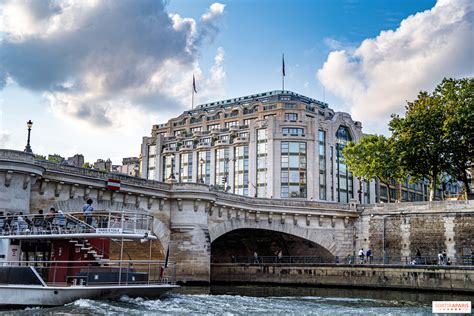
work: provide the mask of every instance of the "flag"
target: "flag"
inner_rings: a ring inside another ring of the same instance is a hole
[[[166,254],[164,268],[167,268],[169,259],[169,250],[170,252],[169,248],[169,244],[167,250]]]
[[[285,68],[284,53],[282,56],[282,74],[284,78],[285,75]]]
[[[195,79],[194,74],[193,76],[193,90],[196,94],[197,93]]]

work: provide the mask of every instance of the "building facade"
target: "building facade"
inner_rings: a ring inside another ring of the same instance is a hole
[[[353,120],[348,113],[332,111],[326,103],[288,91],[274,91],[200,105],[163,124],[153,125],[151,137],[144,137],[141,149],[141,175],[145,178],[161,181],[196,182],[208,184],[216,189],[247,196],[271,198],[281,198],[332,201],[346,203],[353,199],[360,199],[365,203],[375,203],[375,183],[360,181],[349,172],[342,158],[342,151],[349,141],[357,141],[363,136],[361,123]]]

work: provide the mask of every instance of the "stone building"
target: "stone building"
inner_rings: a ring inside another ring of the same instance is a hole
[[[82,167],[83,166],[85,162],[84,160],[84,156],[81,154],[75,154],[74,156],[70,157],[67,158],[67,163],[72,166],[78,167]]]
[[[122,164],[119,169],[119,172],[126,174],[130,176],[138,177],[139,175],[139,169],[140,161],[138,157],[126,157],[128,158],[123,158],[122,163]]]
[[[111,172],[112,170],[112,163],[110,159],[108,159],[105,161],[102,159],[97,159],[96,163],[95,161],[94,164],[94,169],[102,171]]]
[[[361,123],[353,120],[348,113],[334,111],[325,103],[287,90],[268,92],[199,105],[194,109],[187,111],[163,124],[153,125],[151,137],[143,137],[140,168],[142,177],[160,181],[196,182],[210,185],[215,189],[246,196],[274,198],[290,198],[348,203],[352,198],[365,203],[388,202],[388,189],[391,194],[391,201],[423,201],[428,199],[428,183],[423,181],[413,184],[406,180],[399,184],[394,181],[388,188],[377,181],[364,181],[352,176],[343,160],[342,150],[350,140],[356,142],[363,136]],[[459,194],[459,186],[448,185],[437,190],[437,199],[443,199],[446,193]]]
[[[153,126],[151,137],[144,137],[141,150],[141,177],[160,181],[199,182],[211,185],[216,189],[247,196],[333,201],[347,203],[351,199],[361,199],[366,203],[375,202],[375,185],[364,182],[352,176],[342,159],[342,150],[349,141],[356,141],[363,135],[361,123],[353,120],[348,113],[333,111],[326,103],[289,91],[273,91],[204,104],[198,106],[165,123]]]

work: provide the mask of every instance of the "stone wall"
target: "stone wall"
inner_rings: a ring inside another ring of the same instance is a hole
[[[375,288],[426,290],[474,293],[474,267],[460,269],[455,267],[399,266],[364,266],[342,265],[312,266],[258,265],[240,264],[212,264],[211,273],[211,282],[216,283],[264,283],[294,285],[300,284],[317,286]]]
[[[357,248],[371,249],[374,257],[383,257],[385,252],[385,256],[392,257],[404,257],[413,258],[419,249],[422,256],[435,256],[444,249],[452,260],[471,255],[474,251],[474,201],[446,201],[439,202],[400,203],[371,205],[361,206],[359,222],[357,226]]]

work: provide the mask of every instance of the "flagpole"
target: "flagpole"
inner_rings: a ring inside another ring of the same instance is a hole
[[[192,89],[192,110],[194,107],[194,86]]]

